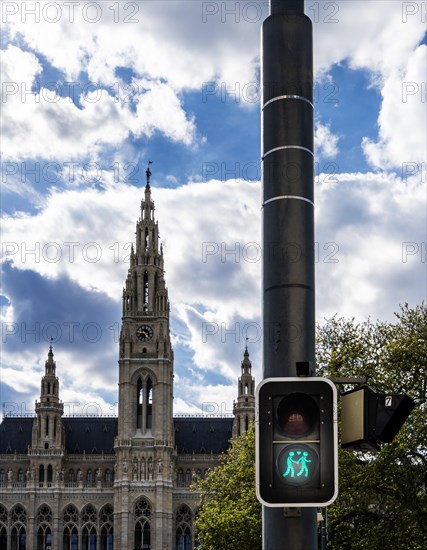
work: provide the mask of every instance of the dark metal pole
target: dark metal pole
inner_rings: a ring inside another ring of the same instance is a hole
[[[314,233],[313,79],[312,26],[310,19],[304,14],[304,0],[271,0],[269,17],[264,21],[262,29],[262,82],[263,86],[262,117],[263,215],[263,321],[264,325],[263,354],[263,378],[296,376],[296,363],[309,361],[314,365],[315,355]],[[263,550],[315,550],[317,546],[317,510],[313,508],[284,509],[263,507]]]

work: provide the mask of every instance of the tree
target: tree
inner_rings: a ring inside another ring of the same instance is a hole
[[[329,541],[328,548],[336,550],[372,550],[388,548],[395,550],[415,550],[427,547],[427,503],[426,496],[427,468],[427,410],[426,406],[427,380],[427,309],[423,304],[413,309],[405,305],[397,315],[397,323],[372,322],[368,321],[362,324],[334,317],[317,330],[317,362],[320,369],[317,374],[333,377],[340,376],[367,377],[367,382],[375,391],[387,393],[406,393],[415,400],[416,406],[403,427],[392,443],[383,446],[380,452],[376,454],[340,451],[339,466],[339,498],[328,510],[329,520]]]
[[[256,498],[255,489],[255,448],[254,425],[252,424],[247,431],[234,441],[228,451],[222,456],[220,465],[209,472],[206,478],[197,482],[193,488],[201,492],[200,510],[196,523],[196,536],[200,542],[199,550],[254,550],[261,549],[261,517],[262,507]]]
[[[317,329],[316,357],[318,368],[317,375],[331,377],[367,377],[368,384],[377,392],[390,393],[406,393],[415,400],[416,406],[393,442],[382,446],[379,453],[364,453],[339,450],[339,497],[328,509],[328,550],[419,550],[427,548],[427,344],[427,307],[423,304],[412,309],[405,305],[396,316],[396,323],[367,321],[363,323],[333,317]],[[196,524],[201,550],[255,550],[261,547],[261,507],[255,497],[255,456],[254,431],[252,426],[249,431],[236,441],[222,460],[220,466],[196,485],[201,494],[200,514]]]

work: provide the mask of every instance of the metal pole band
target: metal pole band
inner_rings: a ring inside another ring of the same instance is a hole
[[[273,102],[276,101],[284,99],[295,99],[303,101],[307,103],[314,109],[314,105],[311,101],[304,97],[299,95],[282,95],[270,99],[263,105],[262,110],[268,105]]]
[[[314,152],[309,149],[305,147],[296,145],[284,145],[286,146],[281,146],[271,149],[265,153],[262,157],[262,161],[268,155],[272,153],[280,150],[293,149],[297,149],[305,151],[309,153],[314,157]]]
[[[262,207],[271,202],[279,200],[285,200],[290,199],[301,200],[307,202],[313,206],[314,207],[315,206],[313,201],[304,197],[291,195],[283,195],[281,196],[277,196],[269,199],[263,202]]]

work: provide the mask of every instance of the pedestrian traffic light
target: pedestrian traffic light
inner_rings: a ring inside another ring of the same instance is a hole
[[[341,426],[342,430],[341,443],[342,448],[349,450],[370,451],[380,451],[380,443],[390,443],[397,434],[414,407],[415,403],[411,398],[404,394],[382,394],[374,392],[369,386],[365,385],[349,391],[342,395]]]
[[[327,506],[336,499],[338,491],[337,424],[337,394],[335,386],[330,380],[318,377],[291,378],[271,378],[263,380],[257,388],[256,396],[257,410],[256,435],[256,490],[258,499],[264,506],[279,507],[308,507]]]

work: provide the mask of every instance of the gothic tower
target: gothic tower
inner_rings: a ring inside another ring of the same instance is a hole
[[[247,346],[246,346],[243,360],[241,364],[241,375],[238,380],[238,395],[237,402],[234,402],[233,411],[234,415],[233,430],[233,438],[238,437],[248,429],[249,424],[255,420],[255,380],[251,373],[251,369],[252,367]]]
[[[48,358],[45,363],[45,373],[41,381],[40,401],[36,401],[35,406],[36,417],[33,423],[32,434],[32,444],[29,450],[30,460],[30,477],[33,482],[38,482],[39,487],[50,486],[62,469],[62,462],[64,455],[64,431],[62,423],[63,405],[59,398],[59,381],[56,375],[56,365],[51,344],[48,354]]]
[[[123,308],[119,355],[119,406],[118,433],[115,444],[117,462],[115,488],[115,508],[116,519],[115,548],[127,548],[128,541],[133,541],[134,548],[150,547],[154,550],[172,548],[172,498],[173,444],[172,394],[173,388],[173,355],[169,331],[169,300],[164,278],[163,250],[159,242],[158,224],[154,216],[154,203],[151,198],[150,179],[151,173],[148,167],[144,199],[141,203],[141,216],[136,225],[136,247],[131,249],[130,264],[123,294]]]

